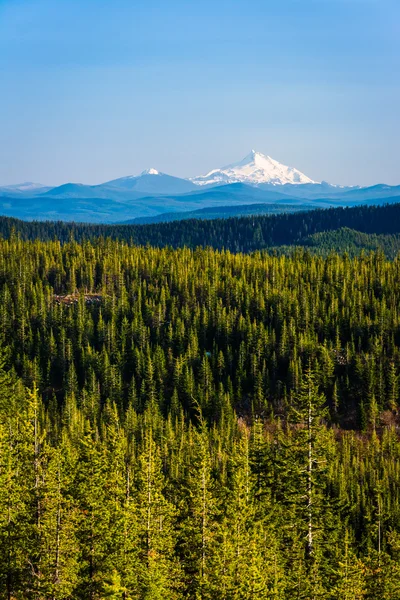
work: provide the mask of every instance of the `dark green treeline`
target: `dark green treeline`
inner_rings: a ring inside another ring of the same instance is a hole
[[[14,238],[0,242],[0,324],[4,354],[0,380],[0,597],[10,599],[238,599],[400,599],[399,443],[397,429],[400,328],[399,301],[400,261],[387,262],[379,253],[355,259],[333,255],[325,259],[299,252],[293,258],[200,250],[139,248],[108,240],[95,243],[24,242]]]
[[[79,242],[87,240],[96,240],[101,236],[139,245],[149,244],[156,247],[170,246],[176,248],[186,246],[194,249],[199,246],[209,246],[220,250],[225,249],[234,252],[250,252],[262,249],[284,245],[315,245],[317,241],[310,237],[319,232],[342,230],[339,235],[341,248],[349,248],[355,250],[359,243],[360,232],[367,234],[391,234],[390,238],[382,239],[382,245],[391,257],[399,251],[400,245],[399,237],[400,229],[400,202],[380,206],[362,205],[353,207],[322,209],[305,212],[211,220],[192,219],[181,221],[143,225],[103,224],[92,224],[57,222],[25,222],[17,219],[0,216],[0,235],[8,239],[14,231],[21,239],[49,241],[56,239],[64,243],[73,239]],[[362,235],[364,245],[368,248],[374,248],[379,240]],[[347,229],[356,230],[350,233]],[[319,240],[323,243],[328,240]]]

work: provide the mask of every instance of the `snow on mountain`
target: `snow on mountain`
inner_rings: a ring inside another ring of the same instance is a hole
[[[274,185],[294,184],[317,183],[296,169],[282,164],[268,156],[267,156],[253,150],[244,159],[239,162],[231,164],[222,168],[213,170],[205,175],[192,178],[189,180],[198,185],[216,185],[242,182],[255,185],[268,183]]]
[[[123,177],[107,182],[105,183],[107,184],[121,186],[119,185],[124,185],[125,183],[133,180],[137,180],[142,177],[148,175],[157,175],[161,176],[165,175],[164,173],[160,172],[154,168],[151,168],[144,170],[138,175],[131,175]]]
[[[163,173],[161,173],[155,169],[154,168],[150,168],[145,170],[141,173],[142,177],[144,175],[163,175]]]
[[[102,185],[111,186],[119,189],[128,190],[133,190],[147,194],[169,194],[187,193],[197,189],[196,185],[188,180],[173,176],[160,172],[153,168],[144,171],[139,175],[133,175],[124,177],[107,182]]]

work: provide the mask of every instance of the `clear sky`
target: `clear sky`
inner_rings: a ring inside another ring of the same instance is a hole
[[[53,185],[68,181],[97,183],[153,167],[176,176],[193,176],[240,159],[253,148],[302,171],[314,179],[343,184],[400,183],[400,0],[0,0],[0,185],[30,180]]]

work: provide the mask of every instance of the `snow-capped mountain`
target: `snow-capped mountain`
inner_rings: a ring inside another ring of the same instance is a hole
[[[239,182],[255,185],[268,183],[273,185],[317,183],[296,169],[282,164],[270,157],[253,150],[244,159],[239,162],[231,164],[222,168],[213,170],[205,175],[192,178],[189,180],[198,185],[214,185],[227,184]]]
[[[243,160],[212,171],[205,175],[188,179],[172,176],[152,168],[137,174],[94,185],[67,183],[51,188],[28,182],[0,188],[0,214],[29,220],[34,219],[78,221],[87,222],[130,222],[137,218],[156,219],[157,223],[164,219],[163,215],[181,215],[187,212],[194,218],[204,218],[195,211],[210,210],[213,218],[243,214],[249,214],[249,206],[254,205],[257,214],[310,209],[334,206],[351,206],[363,203],[376,204],[400,202],[400,186],[379,185],[367,188],[337,186],[324,182],[316,182],[298,170],[280,163],[270,157],[253,150]]]
[[[188,180],[173,176],[160,172],[153,167],[144,171],[139,175],[128,176],[107,182],[102,185],[111,186],[119,189],[128,190],[132,190],[148,194],[182,194],[190,192],[196,189],[196,185]]]

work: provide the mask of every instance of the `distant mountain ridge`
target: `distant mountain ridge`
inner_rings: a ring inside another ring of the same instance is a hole
[[[215,214],[218,218],[242,212],[250,215],[252,209],[246,208],[253,205],[256,212],[275,212],[333,206],[351,206],[363,203],[381,203],[397,201],[400,194],[400,186],[391,186],[380,184],[367,188],[338,186],[325,182],[317,182],[293,167],[289,167],[262,153],[252,150],[244,159],[200,176],[187,179],[172,176],[151,167],[140,174],[122,177],[94,185],[70,182],[54,187],[43,186],[32,182],[0,187],[0,214],[27,220],[59,220],[101,223],[117,223],[139,219],[159,221],[186,217],[184,213],[191,213],[192,218],[212,218]]]
[[[29,182],[23,182],[25,183],[13,184],[14,185],[3,186],[5,189],[19,191],[23,192],[35,190],[43,190],[41,189],[48,187],[39,183]]]
[[[131,175],[115,179],[96,185],[75,184],[68,182],[62,185],[86,186],[84,188],[100,188],[104,186],[128,190],[133,190],[147,193],[172,194],[189,192],[200,186],[206,186],[211,187],[225,184],[238,183],[245,183],[251,185],[269,184],[274,186],[278,185],[282,186],[290,184],[314,184],[318,183],[295,168],[287,166],[270,157],[252,149],[251,152],[241,160],[225,167],[214,169],[207,174],[189,178],[181,178],[163,173],[154,168],[147,169],[138,175]],[[48,190],[50,186],[28,182],[26,183],[0,187],[0,190],[9,190],[28,191],[44,189]],[[56,189],[62,186],[57,186],[49,189]]]

